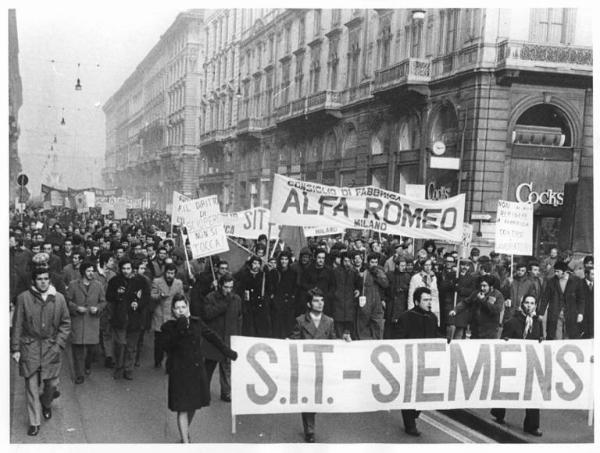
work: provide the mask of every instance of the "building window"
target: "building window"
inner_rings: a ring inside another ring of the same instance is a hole
[[[465,10],[464,9],[464,14],[465,22],[464,29],[465,33],[464,40],[465,42],[469,42],[479,38],[480,34],[480,30],[481,24],[480,20],[481,16],[481,9],[476,9],[470,8]]]
[[[320,44],[315,46],[311,50],[310,87],[313,93],[319,92],[320,67],[321,52],[321,48]]]
[[[299,19],[298,43],[298,47],[302,47],[304,45],[305,41],[305,16],[304,16]]]
[[[271,63],[273,62],[274,54],[274,36],[272,35],[269,36],[268,58],[268,62]]]
[[[296,56],[296,65],[295,82],[296,86],[297,98],[301,98],[303,95],[303,78],[304,52]]]
[[[348,62],[348,86],[355,86],[358,84],[359,72],[360,55],[361,51],[360,46],[360,34],[361,28],[350,30],[349,39]]]
[[[314,36],[320,36],[321,32],[321,17],[322,11],[319,9],[315,9],[314,12]]]
[[[518,119],[512,135],[512,143],[541,146],[572,147],[572,133],[567,119],[563,112],[555,106],[548,104],[540,104],[532,107],[525,111]]]
[[[576,9],[566,8],[548,8],[544,9],[536,8],[530,10],[530,41],[542,43],[557,43],[568,44],[572,43],[574,35],[575,17]]]
[[[261,89],[261,78],[260,76],[256,78],[255,77],[254,86],[254,118],[258,118],[260,117],[260,113]]]
[[[337,89],[338,69],[339,58],[338,57],[338,49],[339,39],[337,38],[329,41],[329,54],[328,58],[329,74],[329,83],[330,89],[334,91]]]
[[[288,103],[289,97],[289,92],[288,94],[290,82],[290,60],[286,60],[282,65],[282,72],[281,95],[281,104],[279,105],[284,105]]]
[[[378,49],[379,57],[379,68],[385,68],[389,66],[390,58],[390,52],[392,36],[391,31],[391,22],[390,17],[389,15],[381,17],[379,23]]]
[[[340,25],[341,21],[341,10],[339,9],[332,9],[331,12],[331,25],[332,27],[336,27]]]
[[[446,16],[445,39],[445,53],[448,54],[452,52],[456,49],[456,41],[459,10],[453,9],[447,12]]]
[[[273,72],[269,71],[266,75],[266,86],[265,113],[268,118],[272,112],[272,104],[273,82]]]
[[[284,49],[286,54],[290,53],[291,49],[291,24],[287,24],[285,28],[284,35]]]

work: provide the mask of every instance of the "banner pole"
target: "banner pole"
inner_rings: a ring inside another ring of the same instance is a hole
[[[210,256],[208,256],[208,258],[210,265],[213,281],[217,280],[216,279],[216,278],[213,265],[212,255]]]
[[[269,255],[271,226],[271,222],[268,223],[267,245],[266,253],[265,255],[267,259],[267,269],[268,271],[268,261]],[[265,287],[266,277],[266,271],[264,270],[263,269],[263,274],[261,292],[261,296],[264,300]]]
[[[183,229],[180,229],[180,231],[181,239],[184,251],[186,261],[188,272],[190,279],[193,279],[193,277],[190,266],[189,259],[185,242],[185,239],[183,235]]]

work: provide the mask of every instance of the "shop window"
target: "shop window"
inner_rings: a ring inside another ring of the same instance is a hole
[[[357,152],[358,138],[356,131],[352,128],[350,128],[345,138],[342,150],[342,158],[347,159],[356,157]]]
[[[411,150],[420,148],[420,136],[418,124],[417,120],[413,117],[409,118],[405,117],[406,118],[401,119],[399,129],[398,150],[402,151],[405,150]]]
[[[326,138],[324,147],[323,160],[327,161],[328,160],[332,160],[337,157],[337,153],[335,137],[331,132]]]
[[[452,151],[456,146],[458,131],[458,120],[453,106],[449,103],[444,103],[438,112],[432,124],[430,136],[430,145],[437,141],[441,141],[446,145],[446,149]]]
[[[572,147],[572,134],[566,118],[563,112],[555,106],[548,104],[540,104],[530,108],[520,116],[514,129],[512,135],[512,142],[517,144],[543,146],[566,147]]]
[[[379,129],[376,134],[373,135],[371,139],[371,155],[380,155],[389,152],[389,128],[387,124],[383,124]]]

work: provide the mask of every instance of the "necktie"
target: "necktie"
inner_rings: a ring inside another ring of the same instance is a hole
[[[532,316],[526,316],[526,322],[524,331],[523,338],[526,339],[532,328],[533,320]]]

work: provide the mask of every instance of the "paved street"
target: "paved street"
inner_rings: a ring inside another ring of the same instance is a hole
[[[166,407],[167,381],[163,369],[152,368],[151,352],[147,346],[144,351],[142,367],[136,370],[134,381],[113,380],[109,371],[95,364],[92,373],[82,385],[74,385],[69,376],[69,365],[65,359],[61,379],[61,396],[54,404],[53,419],[43,423],[39,436],[34,438],[26,436],[27,422],[23,382],[14,363],[11,364],[11,443],[173,443],[179,441],[174,415]],[[317,414],[317,441],[327,443],[438,443],[493,442],[489,438],[475,432],[437,412],[423,412],[417,424],[424,434],[418,439],[405,435],[403,428],[400,411],[345,414]],[[197,413],[191,429],[193,442],[212,443],[303,443],[300,414],[238,416],[236,422],[236,435],[231,433],[230,405],[219,400],[218,375],[213,380],[212,392],[213,404]]]

